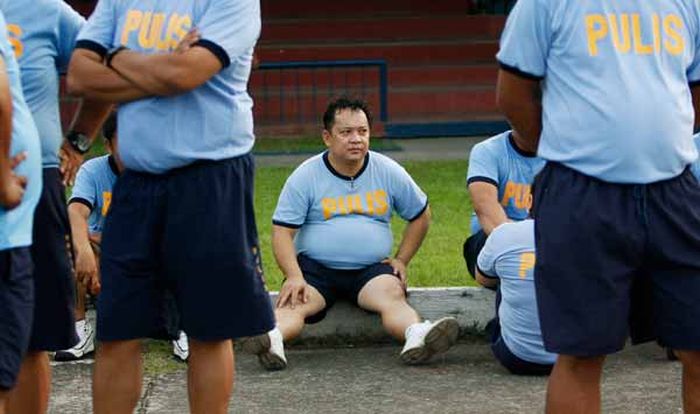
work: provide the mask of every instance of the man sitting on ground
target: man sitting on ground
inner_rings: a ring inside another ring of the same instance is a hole
[[[512,373],[518,375],[545,375],[550,373],[557,356],[545,350],[542,337],[536,301],[534,272],[535,260],[534,223],[531,218],[518,222],[504,223],[493,230],[479,255],[476,270],[476,280],[485,287],[498,287],[496,302],[496,317],[492,325],[491,348],[496,358]]]
[[[427,197],[400,165],[383,155],[369,151],[371,117],[364,102],[345,99],[339,99],[328,106],[323,118],[323,139],[328,150],[305,161],[289,177],[281,193],[273,218],[272,244],[276,260],[286,278],[276,304],[277,327],[266,334],[250,339],[247,343],[248,350],[258,354],[260,362],[266,369],[284,369],[287,364],[282,343],[299,335],[307,318],[321,315],[339,298],[346,298],[365,310],[380,313],[385,329],[395,338],[406,341],[400,356],[406,364],[422,363],[437,353],[445,351],[456,342],[459,326],[454,318],[443,318],[436,322],[422,321],[406,299],[407,266],[420,246],[428,230],[430,218]],[[395,256],[390,258],[393,240],[389,221],[394,211],[409,222]]]
[[[471,221],[471,235],[463,245],[463,254],[470,274],[474,276],[477,257],[491,231],[502,223],[521,220],[527,218],[531,200],[530,186],[535,176],[544,166],[544,161],[526,148],[515,131],[507,131],[477,144],[471,151],[467,177],[467,186],[474,209]]]

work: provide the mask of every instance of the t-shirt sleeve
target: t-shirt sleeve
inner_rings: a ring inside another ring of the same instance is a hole
[[[390,194],[392,201],[392,206],[399,216],[408,221],[412,221],[418,218],[426,209],[428,205],[428,198],[427,196],[403,167],[396,163],[390,164],[392,185]]]
[[[297,170],[287,180],[280,194],[277,205],[273,214],[273,224],[295,229],[299,228],[305,223],[309,208],[309,202],[302,189],[304,181]]]
[[[71,196],[68,203],[72,203],[77,202],[86,205],[92,211],[97,203],[97,186],[91,166],[88,164],[84,164],[79,170],[76,177],[75,183],[72,190]]]
[[[547,60],[552,35],[550,14],[548,8],[543,0],[518,0],[507,20],[500,42],[500,49],[496,56],[502,69],[523,77],[533,79],[541,79],[545,77]]]
[[[204,47],[211,51],[220,61],[223,68],[228,67],[232,60],[245,53],[251,53],[260,33],[261,24],[259,0],[211,0],[200,20],[196,25],[201,34],[201,40],[196,43],[197,46]]]
[[[65,2],[57,2],[59,5],[58,17],[57,46],[57,68],[60,73],[66,73],[70,59],[75,46],[78,35],[85,23],[85,19]]]
[[[91,50],[103,56],[113,47],[114,33],[116,25],[115,7],[112,0],[99,0],[95,9],[79,33],[76,48],[82,48]]]
[[[486,241],[482,249],[477,258],[477,269],[485,276],[493,278],[498,278],[496,271],[496,264],[497,260],[502,253],[503,245],[501,231],[499,231],[500,226],[492,231],[492,232]]]
[[[488,141],[475,146],[470,155],[467,176],[467,186],[473,182],[488,182],[498,187],[499,183],[498,164],[498,157],[494,152],[491,147],[487,145]]]

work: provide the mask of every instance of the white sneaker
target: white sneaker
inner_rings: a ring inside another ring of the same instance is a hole
[[[187,336],[184,331],[180,331],[178,339],[172,341],[173,347],[173,355],[181,361],[186,362],[189,356],[189,351],[188,340]]]
[[[413,324],[407,328],[405,333],[406,341],[400,355],[401,360],[408,365],[413,365],[425,362],[434,355],[446,351],[456,343],[459,332],[459,326],[457,320],[452,317],[445,317],[433,323],[427,320],[421,323],[417,323]]]
[[[246,338],[241,341],[242,349],[246,352],[257,355],[259,361],[264,368],[271,371],[282,370],[286,368],[287,362],[284,351],[284,347],[282,334],[277,327],[267,333],[253,337]]]
[[[79,338],[79,342],[72,348],[65,350],[57,351],[54,356],[54,361],[72,361],[81,359],[94,352],[95,346],[94,342],[95,340],[95,333],[90,323],[85,320],[76,321],[76,332]]]

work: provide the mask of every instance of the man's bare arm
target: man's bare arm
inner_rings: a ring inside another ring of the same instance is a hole
[[[273,225],[272,230],[272,246],[275,259],[280,269],[287,279],[296,278],[303,278],[301,270],[298,264],[296,251],[293,240],[297,230],[279,225]]]
[[[119,74],[150,94],[160,96],[170,96],[184,93],[196,88],[205,83],[222,69],[222,63],[212,52],[203,47],[194,46],[181,53],[147,55],[128,50],[117,53],[111,61],[111,65]]]
[[[430,225],[431,217],[431,212],[429,207],[427,207],[419,217],[408,223],[404,231],[403,236],[396,254],[395,258],[400,260],[406,265],[408,265],[420,247],[426,235]]]
[[[491,288],[489,287],[494,287],[498,285],[498,278],[488,277],[484,275],[479,271],[478,267],[476,267],[475,271],[476,273],[475,278],[478,283],[484,287]]]
[[[71,230],[71,236],[77,251],[87,251],[91,249],[90,244],[88,225],[88,221],[91,211],[86,205],[76,202],[71,202],[68,207],[68,212]]]
[[[70,130],[81,132],[86,134],[93,142],[97,133],[112,109],[113,105],[108,102],[83,99]],[[73,148],[68,141],[64,140],[59,153],[61,163],[60,168],[64,185],[73,185],[78,170],[83,161],[83,155]]]
[[[67,79],[68,94],[93,100],[115,103],[127,102],[144,98],[153,95],[139,88],[113,70],[105,66],[102,61],[102,57],[97,53],[90,50],[79,48],[74,51],[69,66]]]
[[[273,225],[272,232],[272,244],[274,256],[279,267],[286,279],[279,293],[276,305],[278,307],[284,307],[288,304],[293,309],[297,303],[306,303],[309,299],[309,295],[305,281],[297,260],[296,250],[293,241],[297,230],[279,225]]]
[[[508,221],[508,218],[503,208],[498,201],[498,188],[490,183],[477,181],[469,184],[468,187],[474,209],[482,229],[487,236],[498,226]]]
[[[76,261],[75,266],[77,281],[85,286],[94,294],[98,292],[100,284],[98,279],[97,262],[90,243],[88,221],[91,212],[87,205],[77,202],[69,203],[68,212],[71,230],[71,234],[76,254]]]
[[[12,134],[12,115],[13,117],[11,92],[4,59],[0,58],[0,207],[7,209],[11,209],[16,207],[21,203],[26,185],[26,178],[17,176],[13,172],[16,163],[20,162],[25,158],[21,153],[14,161],[10,154]]]
[[[429,206],[426,207],[422,214],[407,224],[397,251],[394,257],[385,261],[393,267],[395,273],[400,279],[405,288],[408,276],[407,271],[408,265],[420,247],[426,235],[430,225],[431,218],[431,214]]]
[[[100,129],[107,117],[108,117],[114,106],[112,103],[102,101],[98,101],[90,99],[83,99],[70,129],[84,133],[92,139],[96,137]]]
[[[497,95],[498,106],[513,128],[518,131],[527,147],[522,149],[531,152],[536,152],[542,127],[541,89],[539,80],[526,79],[503,70],[499,70],[498,76]]]

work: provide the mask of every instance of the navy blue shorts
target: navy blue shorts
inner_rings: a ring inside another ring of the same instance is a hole
[[[308,318],[307,323],[314,323],[323,319],[327,310],[339,299],[349,300],[356,305],[359,293],[364,286],[375,277],[386,274],[393,275],[393,269],[390,265],[382,263],[377,263],[364,268],[348,270],[333,269],[327,267],[303,254],[299,254],[297,259],[303,275],[306,282],[317,290],[325,300],[326,304],[325,309],[312,317]]]
[[[14,387],[21,364],[29,343],[34,307],[34,284],[32,278],[32,263],[29,247],[4,250],[0,251],[0,390],[8,390]]]
[[[628,336],[636,343],[657,339],[661,345],[674,349],[700,350],[700,207],[700,185],[688,169],[676,178],[645,185],[614,184],[595,179],[556,163],[548,163],[536,178],[534,187],[534,209],[537,261],[535,270],[537,299],[545,346],[549,352],[578,356],[606,355],[622,349]]]
[[[34,319],[29,347],[30,351],[56,351],[70,348],[77,343],[78,339],[75,329],[75,282],[72,259],[72,247],[65,195],[65,189],[62,183],[62,178],[58,168],[44,168],[42,193],[34,214],[33,241],[31,252],[34,265],[35,301]]]
[[[167,337],[165,316],[168,305],[167,294],[174,294],[180,327],[192,338],[203,341],[215,341],[262,334],[274,328],[274,319],[270,299],[264,285],[253,206],[254,161],[250,154],[225,160],[200,162],[159,175],[125,171],[115,184],[110,212],[107,217],[103,233],[101,262],[102,290],[97,301],[97,336],[100,341],[127,340],[148,337],[160,338]]]

